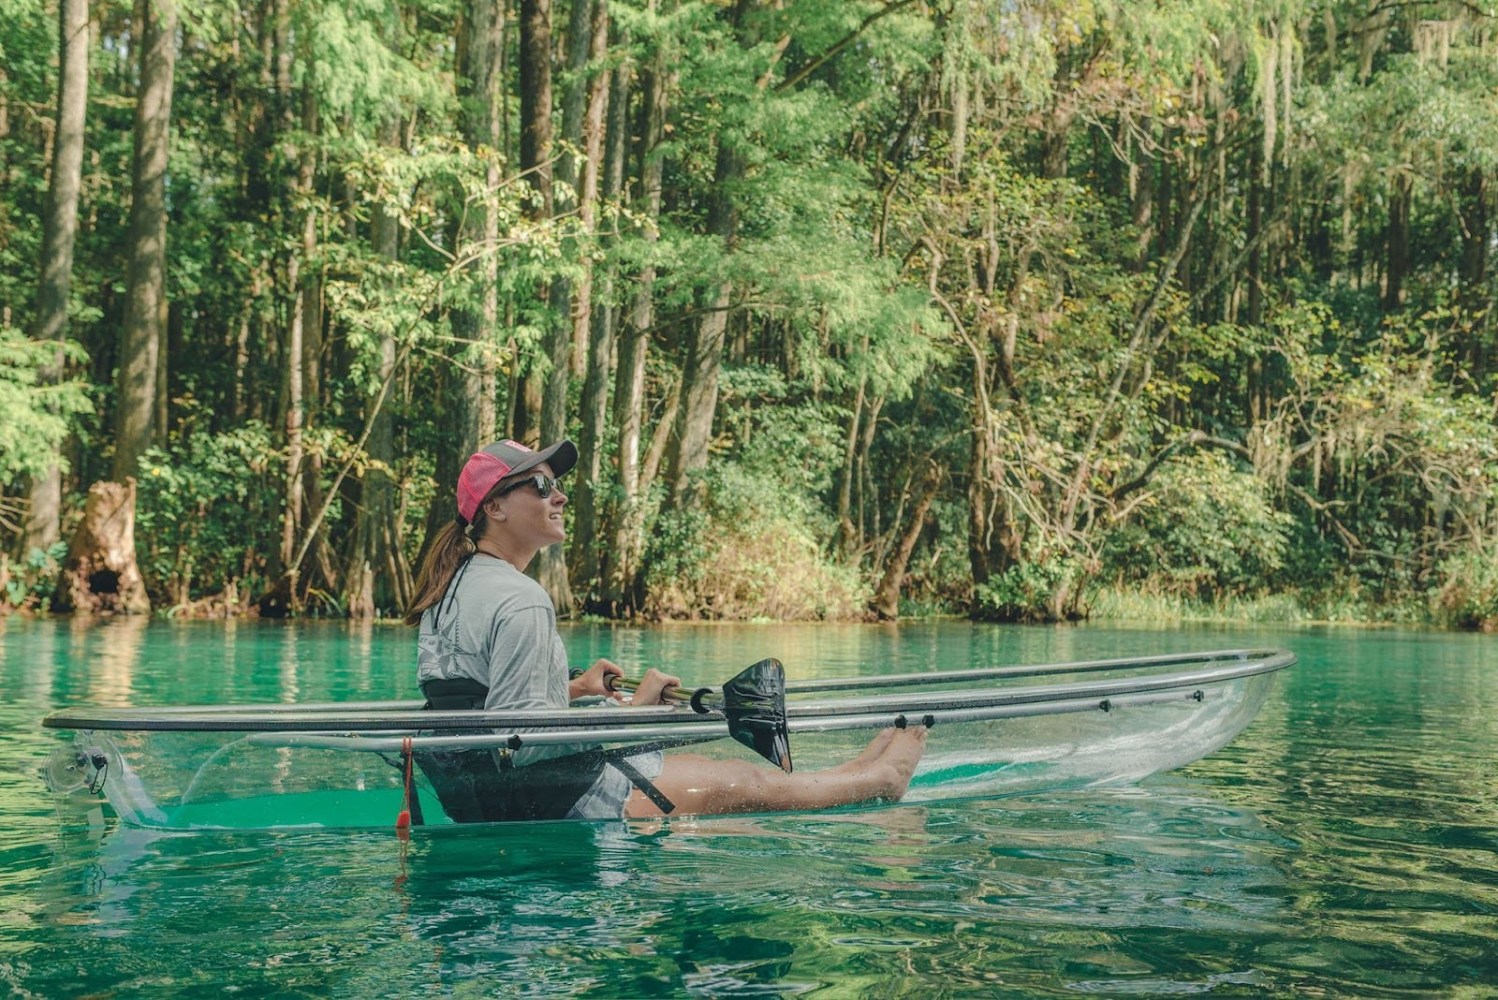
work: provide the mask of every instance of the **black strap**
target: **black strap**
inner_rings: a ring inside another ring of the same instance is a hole
[[[412,826],[424,826],[424,816],[421,808],[419,791],[413,782],[409,787],[409,797],[407,803]],[[405,773],[406,762],[402,759],[402,773]]]
[[[455,574],[441,598],[433,610],[432,627],[433,633],[437,632],[440,619],[445,606],[455,599],[457,587],[471,562],[476,549],[465,554]]]
[[[668,815],[674,811],[674,803],[657,787],[626,759],[625,753],[632,755],[640,752],[638,748],[625,748],[621,751],[609,751],[610,764],[618,770],[637,788],[659,808],[663,814]]]

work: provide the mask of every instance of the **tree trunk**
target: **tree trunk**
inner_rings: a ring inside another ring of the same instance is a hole
[[[518,14],[519,163],[523,176],[536,195],[527,213],[532,220],[550,219],[554,210],[552,152],[551,0],[520,0]],[[541,441],[547,377],[542,364],[533,359],[516,359],[516,368],[526,371],[512,395],[510,427],[513,438],[535,445]],[[536,309],[544,316],[550,303],[551,289],[543,286],[535,291]],[[546,357],[550,357],[555,338],[555,326],[541,344]]]
[[[570,409],[569,388],[574,365],[580,356],[575,348],[573,326],[575,314],[574,287],[569,277],[557,274],[543,299],[550,308],[545,320],[547,327],[543,341],[546,357],[546,370],[541,380],[541,406],[538,438],[542,444],[565,437]],[[582,111],[586,89],[583,74],[588,47],[587,23],[590,0],[573,0],[569,22],[568,86],[563,96],[562,148],[557,151],[555,185],[547,168],[546,218],[559,219],[578,208],[578,163],[570,151],[581,145]],[[550,590],[565,583],[565,567],[559,571],[555,563],[561,551],[557,553],[543,552],[537,564],[536,574]],[[548,116],[546,147],[551,150],[550,103],[534,111]],[[564,602],[571,604],[570,593]]]
[[[613,301],[614,277],[611,265],[598,275],[600,305],[592,310],[591,332],[588,341],[588,361],[581,400],[580,465],[574,483],[573,557],[576,570],[571,577],[584,589],[584,608],[597,609],[602,577],[608,558],[602,526],[603,454],[608,428],[608,405],[616,331],[617,310]],[[603,201],[616,202],[622,189],[624,160],[626,153],[628,95],[625,84],[626,69],[615,69],[610,94],[603,190]]]
[[[616,454],[619,502],[608,515],[609,527],[601,533],[612,539],[605,568],[600,610],[611,616],[634,610],[634,596],[639,590],[636,579],[643,545],[644,494],[648,487],[642,476],[641,445],[643,431],[645,378],[651,328],[654,324],[654,298],[655,267],[647,262],[637,276],[632,304],[627,314],[619,340],[613,418],[618,437]],[[665,45],[658,40],[651,63],[641,75],[639,135],[636,154],[639,195],[635,208],[641,219],[641,238],[649,245],[659,241],[658,221],[662,204],[663,160],[658,151],[664,135],[667,92],[667,54]]]
[[[1475,328],[1463,338],[1462,353],[1474,378],[1481,384],[1486,382],[1488,339],[1484,334],[1492,325],[1490,294],[1487,285],[1487,268],[1489,248],[1493,237],[1486,175],[1481,168],[1471,168],[1463,179],[1459,201],[1461,228],[1461,252],[1459,270],[1459,300]]]
[[[307,330],[312,301],[306,269],[316,242],[316,215],[311,205],[316,163],[315,153],[309,148],[298,151],[299,172],[296,187],[302,201],[308,202],[301,215],[300,249],[292,254],[287,267],[287,291],[293,295],[292,314],[288,327],[285,353],[286,375],[286,406],[283,425],[286,437],[285,492],[283,498],[279,580],[260,602],[261,614],[272,618],[298,612],[302,598],[300,567],[295,560],[307,508],[303,463],[305,458],[304,434],[307,414]],[[303,124],[309,135],[317,129],[316,113],[312,95],[312,83],[308,80]]]
[[[898,602],[909,562],[943,477],[943,470],[939,464],[932,462],[928,466],[909,520],[894,551],[890,556],[884,573],[869,606],[881,621],[898,619]]]
[[[1261,143],[1251,144],[1247,202],[1247,225],[1245,237],[1251,247],[1247,263],[1246,280],[1246,309],[1243,322],[1249,326],[1261,326],[1264,318],[1262,229],[1263,225],[1263,148]],[[1266,418],[1270,404],[1270,394],[1266,385],[1264,357],[1256,354],[1247,362],[1246,383],[1248,398],[1248,419],[1250,427],[1256,427]]]
[[[1266,182],[1264,177],[1265,169],[1261,162],[1263,148],[1258,144],[1254,144],[1250,156],[1247,202],[1246,239],[1251,247],[1247,264],[1246,282],[1247,310],[1244,322],[1250,326],[1261,326],[1264,318],[1263,302],[1264,260],[1261,236],[1264,212],[1263,206]]]
[[[1131,202],[1131,220],[1136,231],[1135,252],[1130,268],[1136,272],[1145,270],[1149,263],[1150,249],[1153,243],[1155,182],[1153,162],[1149,150],[1142,141],[1131,142],[1134,158],[1129,165],[1129,179]],[[1140,129],[1147,131],[1151,128],[1147,121],[1140,124]]]
[[[134,535],[136,484],[132,477],[122,482],[97,482],[90,487],[82,520],[71,539],[51,605],[54,612],[149,614],[150,605],[136,561]]]
[[[1407,172],[1401,172],[1394,177],[1390,195],[1386,247],[1386,278],[1383,299],[1384,312],[1396,312],[1403,304],[1403,285],[1410,267],[1410,217],[1413,180]]]
[[[588,98],[583,126],[583,158],[578,197],[578,216],[586,250],[595,233],[599,187],[604,169],[605,115],[609,105],[611,73],[602,65],[606,57],[609,31],[608,5],[604,0],[594,0],[588,60],[595,67],[588,91]],[[574,289],[571,306],[573,376],[583,376],[589,355],[588,343],[592,327],[594,268],[590,253],[579,260],[580,272]]]
[[[478,265],[481,285],[481,327],[485,350],[478,368],[475,436],[481,443],[497,438],[498,350],[494,342],[499,332],[499,303],[497,247],[499,239],[499,215],[493,202],[501,186],[500,162],[494,155],[487,159],[485,183],[486,198],[482,213],[483,254]],[[499,92],[502,88],[505,29],[505,6],[503,0],[477,0],[471,11],[470,83],[476,105],[467,140],[499,152],[505,140]]]
[[[303,221],[302,244],[302,271],[299,292],[301,299],[303,391],[303,435],[312,430],[319,419],[323,401],[323,365],[324,349],[323,283],[321,270],[313,265],[318,245],[319,214],[312,208],[317,156],[309,153],[303,169],[305,180],[304,194],[309,206]],[[298,531],[313,531],[308,555],[316,571],[317,587],[329,594],[340,590],[340,576],[321,527],[309,525],[305,511]],[[303,489],[306,513],[322,509],[324,498],[324,459],[320,448],[306,453],[303,465]],[[304,97],[303,127],[310,135],[320,131],[318,105],[310,92]],[[304,589],[314,585],[309,580]]]
[[[682,401],[670,458],[670,503],[677,508],[696,507],[702,498],[701,482],[698,478],[708,465],[711,435],[716,413],[721,365],[731,291],[731,284],[724,280],[712,290],[712,296],[705,304],[705,315],[697,324],[690,339],[682,377]]]
[[[972,421],[968,497],[970,514],[968,543],[970,572],[975,586],[981,586],[1007,567],[1010,555],[1004,542],[1007,536],[1007,520],[999,488],[1002,472],[994,440],[996,435],[995,418],[989,404],[989,381],[985,359],[974,358]]]
[[[460,254],[472,258],[470,295],[453,309],[451,320],[457,345],[453,376],[467,398],[463,407],[474,424],[470,437],[481,445],[496,437],[497,358],[498,302],[496,247],[499,221],[492,200],[501,185],[498,160],[487,158],[484,201],[465,210],[457,239]],[[501,53],[504,34],[504,16],[502,0],[478,0],[468,12],[459,79],[462,108],[461,127],[465,143],[475,154],[481,147],[497,151],[502,143],[498,94]],[[399,143],[399,136],[392,131],[389,142]]]
[[[1058,179],[1066,176],[1069,168],[1069,137],[1080,97],[1076,92],[1081,82],[1076,79],[1072,53],[1066,52],[1059,56],[1051,84],[1054,99],[1048,115],[1042,137],[1041,164],[1042,175],[1048,179]]]
[[[411,574],[399,542],[400,531],[395,502],[395,487],[390,472],[395,462],[394,429],[390,411],[378,392],[365,399],[366,420],[372,407],[378,406],[365,447],[369,462],[361,481],[348,569],[345,575],[345,604],[350,617],[358,619],[374,618],[382,612],[403,611],[410,602],[413,590]],[[370,237],[375,253],[393,263],[399,254],[399,220],[378,204],[372,210]],[[383,386],[395,377],[396,347],[394,336],[384,332],[379,341],[378,380]],[[387,142],[398,142],[398,130],[388,127],[385,136]]]
[[[452,491],[467,457],[498,436],[494,402],[498,385],[486,362],[481,371],[463,363],[464,341],[493,335],[498,328],[499,308],[494,248],[498,240],[498,215],[487,202],[482,213],[483,259],[479,265],[482,306],[477,322],[488,330],[475,329],[475,316],[470,309],[455,309],[452,319],[459,342],[453,362],[439,370],[436,391],[436,423],[442,432],[435,456],[435,476],[439,487],[428,510],[417,566],[421,565],[437,532],[457,515]],[[463,118],[464,138],[473,148],[484,145],[499,151],[505,140],[502,105],[498,91],[502,75],[505,28],[503,0],[478,0],[468,13],[465,65],[460,75],[467,112]],[[525,419],[518,391],[509,393],[512,415],[506,419],[506,433],[523,438]],[[486,178],[488,199],[494,197],[501,183],[497,165],[492,165]],[[522,47],[522,73],[529,74],[535,70]],[[470,231],[459,235],[465,242],[475,235]],[[528,36],[522,33],[523,47]]]
[[[134,473],[140,457],[152,444],[158,362],[167,317],[165,240],[167,235],[166,180],[169,149],[177,15],[174,0],[139,0],[136,19],[140,27],[140,86],[134,118],[134,152],[132,172],[132,196],[126,266],[127,300],[120,338],[114,479],[121,482]]]
[[[533,218],[550,220],[555,213],[551,165],[552,141],[551,109],[552,99],[551,51],[552,43],[551,0],[520,0],[520,29],[521,167],[538,195],[539,204],[532,209]],[[525,426],[538,429],[531,442],[550,443],[565,436],[571,331],[567,324],[551,321],[544,341],[550,366],[542,382],[539,425],[529,418]],[[575,610],[561,544],[543,549],[532,563],[532,574],[551,596],[557,615],[567,617]],[[548,288],[537,289],[542,309],[551,300]]]
[[[732,285],[725,279],[709,291],[703,315],[694,328],[688,344],[682,379],[682,403],[670,458],[670,503],[677,508],[693,507],[700,501],[699,474],[707,468],[711,435],[716,413],[719,379]],[[731,247],[737,228],[737,212],[729,193],[736,179],[743,173],[743,163],[724,137],[720,137],[715,170],[714,197],[708,220],[708,233],[722,242],[726,251]]]
[[[68,306],[77,229],[88,92],[88,68],[91,43],[91,26],[87,0],[59,0],[59,75],[56,125],[43,229],[38,302],[32,337],[37,340],[63,340],[67,332]],[[60,468],[54,465],[30,484],[30,502],[21,537],[19,554],[24,556],[34,549],[47,549],[60,539],[62,478]],[[61,375],[60,363],[41,373],[43,380],[53,381]]]
[[[855,488],[852,516],[855,527],[857,543],[861,550],[872,535],[876,535],[882,530],[879,521],[878,487],[871,480],[869,469],[869,456],[872,452],[878,427],[878,420],[884,404],[884,396],[875,394],[866,404],[860,444],[857,451],[854,480]]]
[[[838,481],[836,517],[838,526],[838,552],[845,561],[852,561],[861,541],[852,517],[852,497],[857,465],[860,426],[863,418],[866,389],[866,379],[861,375],[858,382],[847,433],[843,460]],[[866,337],[863,342],[863,351],[867,352],[868,342]]]
[[[585,144],[586,121],[590,88],[586,71],[592,44],[591,23],[596,12],[606,10],[603,0],[572,0],[569,7],[566,40],[565,85],[561,101],[561,148],[557,157],[556,178],[559,183],[556,195],[555,215],[562,217],[575,210],[580,220],[585,201],[582,178],[588,166],[579,155]],[[565,374],[552,371],[550,380],[581,375],[586,355],[587,301],[579,302],[589,262],[579,257],[580,273],[576,288],[568,277],[556,278],[552,294],[554,309],[567,316],[570,339],[566,354],[568,365]],[[581,331],[578,324],[579,312],[584,318]],[[549,422],[543,412],[543,427]]]

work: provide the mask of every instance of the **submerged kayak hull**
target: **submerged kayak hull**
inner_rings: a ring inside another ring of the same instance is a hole
[[[479,748],[502,753],[524,746],[657,746],[724,759],[755,759],[731,739],[721,715],[677,709],[575,709],[562,713],[422,713],[410,701],[338,706],[199,706],[105,710],[80,708],[52,714],[43,724],[76,731],[73,744],[58,749],[47,769],[54,789],[104,797],[123,823],[158,829],[271,829],[317,827],[390,827],[405,804],[405,754],[414,749]],[[1280,670],[1294,663],[1294,655],[1282,650],[1232,650],[1179,656],[918,675],[823,680],[790,685],[787,722],[798,771],[834,766],[854,756],[876,729],[892,725],[929,725],[927,749],[904,801],[915,802],[1135,781],[1192,762],[1226,745],[1255,718]],[[427,826],[451,823],[423,774],[416,768],[411,777],[417,817]],[[827,696],[854,687],[879,693]]]

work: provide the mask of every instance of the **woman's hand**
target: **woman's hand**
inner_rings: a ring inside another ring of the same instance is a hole
[[[666,688],[680,686],[681,682],[679,677],[663,673],[651,667],[642,679],[630,703],[637,706],[663,704],[662,693]]]
[[[569,700],[575,700],[582,697],[593,696],[613,697],[615,693],[605,686],[605,677],[609,675],[623,677],[623,671],[620,666],[607,659],[598,659],[588,670],[569,682]]]

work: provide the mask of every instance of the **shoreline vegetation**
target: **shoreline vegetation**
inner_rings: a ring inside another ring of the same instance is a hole
[[[1498,2],[1044,0],[554,0],[377,0],[358,9],[321,0],[91,5],[84,0],[12,0],[0,49],[0,611],[393,618],[409,603],[423,546],[452,515],[451,488],[466,454],[495,439],[576,441],[582,461],[567,479],[569,542],[532,569],[571,620],[880,620],[940,613],[998,622],[1176,619],[1383,621],[1488,630],[1498,625]]]
[[[1498,628],[1494,621],[1455,620],[1420,604],[1374,607],[1348,602],[1344,594],[1333,600],[1283,594],[1225,599],[1214,603],[1168,594],[1100,588],[1088,597],[1087,612],[1070,623],[1150,625],[1218,624],[1311,627],[1353,626],[1362,628],[1395,627],[1490,632]],[[902,607],[897,615],[881,617],[869,609],[850,604],[843,615],[817,608],[815,613],[774,617],[745,608],[737,616],[643,615],[625,620],[581,612],[570,619],[573,624],[741,624],[764,625],[817,622],[835,624],[916,623],[976,619],[962,606],[943,607],[913,603]],[[262,617],[257,606],[231,592],[202,597],[186,604],[155,608],[150,617],[163,620],[198,621],[235,619],[254,620]],[[301,617],[324,620],[350,618],[337,608],[308,608]],[[4,606],[0,615],[53,616],[45,607]],[[365,618],[376,624],[403,625],[399,615],[381,614]],[[1041,619],[1026,624],[1048,624]]]

